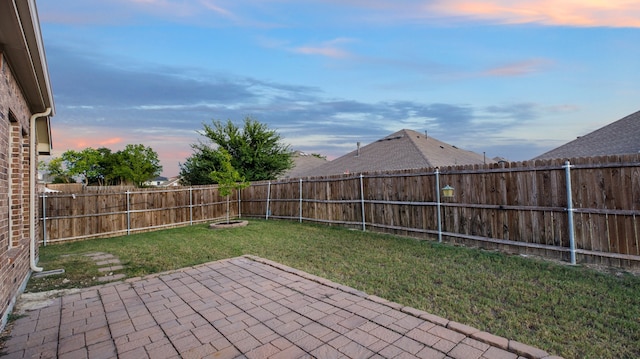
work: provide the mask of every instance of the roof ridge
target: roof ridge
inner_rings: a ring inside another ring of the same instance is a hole
[[[637,111],[622,118],[604,125],[585,134],[580,135],[569,141],[545,152],[533,158],[534,159],[560,158],[569,157],[582,157],[612,154],[637,153],[640,149],[640,144],[637,136],[640,132],[640,111]]]
[[[402,130],[409,139],[411,143],[415,148],[423,159],[424,161],[427,165],[426,167],[434,167],[430,160],[428,158],[423,152],[420,147],[416,142],[418,137],[420,133],[416,131],[405,129]],[[416,134],[418,134],[415,139],[412,135],[411,137],[412,132]],[[425,140],[429,138],[425,136]]]
[[[353,173],[418,168],[430,168],[461,164],[483,164],[483,157],[474,152],[451,145],[427,134],[409,129],[402,129],[365,145],[360,148],[360,155],[356,155],[357,149],[306,172],[304,176],[322,176],[330,174]]]

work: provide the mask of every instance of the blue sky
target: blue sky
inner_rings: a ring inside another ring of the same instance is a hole
[[[323,0],[37,0],[38,9],[57,110],[52,122],[54,156],[70,149],[107,147],[117,151],[134,142],[152,147],[159,155],[165,176],[178,175],[178,166],[192,153],[189,145],[205,139],[197,133],[205,122],[230,119],[239,124],[248,115],[278,131],[290,148],[336,157],[355,149],[356,142],[369,143],[403,128],[419,131],[462,148],[516,161],[529,159],[636,111],[640,110],[640,2],[619,0]]]

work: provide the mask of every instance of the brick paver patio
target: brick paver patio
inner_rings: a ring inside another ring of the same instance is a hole
[[[514,358],[553,358],[544,351],[423,312],[391,302],[261,258],[245,256],[92,288],[56,299],[46,307],[28,312],[15,322],[4,350],[7,358],[299,358]]]

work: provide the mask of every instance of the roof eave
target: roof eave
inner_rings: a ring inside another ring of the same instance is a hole
[[[0,39],[1,51],[8,59],[14,74],[23,91],[32,113],[39,113],[51,108],[51,116],[55,116],[55,107],[44,47],[35,0],[17,1],[0,1]]]

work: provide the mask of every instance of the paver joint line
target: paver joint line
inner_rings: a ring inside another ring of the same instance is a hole
[[[497,357],[556,358],[539,349],[487,333],[466,325],[435,316],[423,311],[397,304],[266,259],[248,255],[203,264],[191,267],[93,287],[61,298],[50,307],[36,309],[14,323],[14,333],[26,333],[7,342],[9,357],[95,356],[100,352],[106,357],[177,357],[270,358],[334,357],[488,358]],[[59,319],[55,323],[46,318],[39,324],[38,317],[57,313]],[[91,256],[93,260],[111,260],[108,253],[96,253]],[[33,340],[28,341],[28,333],[32,333]]]
[[[478,329],[459,323],[447,320],[443,318],[409,307],[405,307],[400,304],[388,301],[382,298],[370,295],[342,285],[333,283],[324,279],[318,280],[316,276],[302,272],[287,266],[259,257],[251,255],[245,255],[242,257],[271,266],[289,273],[293,273],[312,281],[341,290],[347,288],[346,292],[365,298],[372,301],[406,313],[420,319],[426,320],[443,327],[459,333],[466,337],[482,332]],[[539,349],[520,343],[514,344],[514,349],[509,344],[512,342],[507,339],[490,334],[476,336],[475,339],[485,344],[498,347],[504,349],[518,350],[518,354],[533,358],[547,358],[549,354]],[[506,348],[503,344],[504,340],[509,343]]]

